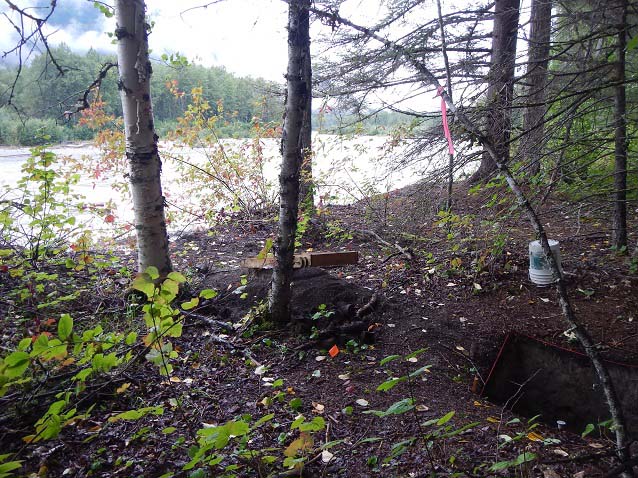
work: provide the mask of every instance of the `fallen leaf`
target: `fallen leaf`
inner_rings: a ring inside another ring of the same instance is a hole
[[[560,448],[556,448],[551,451],[555,454],[564,457],[568,457],[569,455],[570,454]]]
[[[327,357],[323,355],[319,355],[321,356],[317,356],[316,355],[315,360],[319,362],[321,361],[324,361]]]
[[[321,459],[323,463],[329,463],[332,459],[334,456],[334,454],[333,454],[327,450],[323,450],[321,454]]]
[[[350,379],[350,375],[348,374],[341,374],[337,376],[340,380],[344,380],[345,381]]]
[[[527,438],[531,441],[536,441],[534,442],[542,441],[544,440],[542,436],[539,434],[535,432],[531,432],[527,434]]]
[[[418,362],[418,358],[416,357],[411,357],[406,360],[409,362],[414,363]]]
[[[425,412],[429,410],[429,407],[426,406],[422,404],[416,406],[416,411],[419,412]]]
[[[559,474],[558,474],[552,469],[548,468],[548,469],[543,470],[543,477],[546,478],[561,478]]]
[[[598,449],[604,448],[604,445],[596,442],[591,442],[593,443],[589,443],[588,445],[593,448]]]
[[[452,282],[450,282],[445,285],[448,287],[455,287],[458,285]]]
[[[312,437],[309,433],[302,432],[298,438],[292,442],[290,444],[284,451],[284,455],[288,457],[294,457],[298,451],[301,451],[312,448],[314,441]]]
[[[583,470],[584,471],[580,471],[574,474],[573,473],[573,478],[584,478],[585,476],[585,471]]]
[[[313,410],[315,412],[320,414],[324,412],[325,407],[323,404],[316,402],[312,402]]]
[[[357,404],[363,407],[367,407],[369,403],[367,400],[363,399],[358,399],[354,402]]]
[[[337,345],[333,345],[329,350],[328,354],[329,352],[330,357],[334,358],[335,357],[339,354],[340,351]]]
[[[116,389],[116,393],[120,394],[126,391],[131,385],[131,383],[125,383]]]
[[[182,381],[179,377],[175,376],[171,376],[169,379],[170,382],[177,383],[181,383]]]
[[[259,365],[261,366],[256,367],[255,371],[253,372],[257,375],[263,375],[266,371],[266,367],[263,365]]]
[[[489,416],[491,417],[487,417],[487,421],[491,423],[499,423],[500,421],[500,420],[496,418]]]

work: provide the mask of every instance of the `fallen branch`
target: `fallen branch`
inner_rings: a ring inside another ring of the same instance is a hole
[[[234,328],[231,324],[219,320],[213,319],[204,315],[184,310],[179,311],[186,316],[197,320],[211,326],[221,329],[225,330],[227,332],[234,332]]]
[[[413,254],[409,250],[404,248],[397,243],[392,244],[385,240],[375,232],[370,230],[362,230],[361,232],[368,235],[372,236],[380,242],[388,247],[393,247],[397,249],[399,253],[405,256],[409,260],[413,260]]]
[[[379,296],[376,291],[372,296],[369,301],[356,311],[355,316],[356,318],[361,319],[367,315],[373,312],[378,302]]]

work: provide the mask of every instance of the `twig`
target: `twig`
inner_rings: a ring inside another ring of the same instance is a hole
[[[195,319],[199,321],[207,324],[224,330],[228,332],[234,332],[234,329],[231,324],[219,320],[213,319],[204,315],[180,309],[180,312],[187,316]]]
[[[381,237],[375,232],[370,230],[362,230],[361,232],[372,236],[378,240],[381,243],[389,247],[394,247],[403,255],[409,260],[413,260],[414,258],[412,253],[408,250],[399,245],[398,243],[392,244],[388,242]]]

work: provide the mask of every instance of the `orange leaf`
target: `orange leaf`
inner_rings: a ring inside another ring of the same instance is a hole
[[[539,434],[535,432],[531,432],[527,434],[527,438],[531,441],[543,441],[543,437]]]
[[[338,355],[339,351],[340,351],[337,345],[333,345],[333,347],[331,347],[328,353],[333,358]]]

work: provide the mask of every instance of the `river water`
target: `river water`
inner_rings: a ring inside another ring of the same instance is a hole
[[[415,166],[393,171],[392,166],[404,155],[405,147],[388,148],[388,137],[378,136],[358,136],[349,138],[327,135],[316,135],[313,139],[313,175],[318,183],[317,196],[327,203],[350,203],[370,194],[387,192],[414,182],[419,178],[419,167]],[[97,178],[83,171],[79,183],[73,187],[73,192],[83,195],[85,204],[99,208],[111,202],[112,208],[97,215],[89,212],[90,207],[76,213],[78,220],[100,235],[113,235],[117,227],[132,222],[132,206],[127,195],[114,191],[112,185],[125,180],[123,172],[115,175],[102,174]],[[177,148],[174,144],[162,143],[159,150],[163,158],[162,182],[165,195],[178,206],[185,209],[202,209],[196,194],[184,195],[179,179],[184,174],[172,157],[178,155],[195,164],[201,165],[207,160],[205,150]],[[29,148],[0,147],[0,200],[9,197],[5,187],[13,187],[22,175],[21,169],[30,153]],[[262,139],[261,144],[264,156],[263,171],[272,196],[276,195],[281,158],[278,139]],[[92,144],[67,144],[49,147],[60,158],[70,157],[79,160],[100,160],[100,151]],[[203,226],[202,222],[176,214],[171,227],[174,231]],[[247,150],[251,140],[232,140],[222,140],[226,149],[240,152]],[[109,214],[116,218],[112,224],[104,218]],[[222,206],[218,204],[207,204],[211,210]]]

